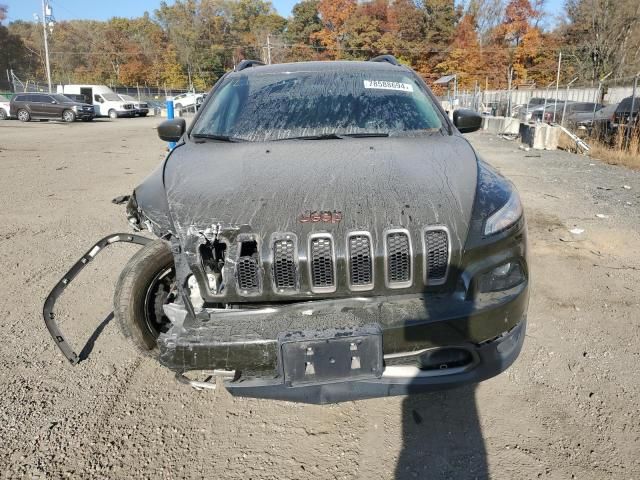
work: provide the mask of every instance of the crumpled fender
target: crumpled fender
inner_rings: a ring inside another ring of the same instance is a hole
[[[168,204],[164,183],[164,169],[168,158],[149,175],[140,185],[136,187],[127,204],[126,209],[127,218],[132,226],[138,230],[146,227],[150,232],[159,237],[164,237],[175,232]]]

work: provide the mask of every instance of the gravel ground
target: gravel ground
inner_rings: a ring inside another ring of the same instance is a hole
[[[0,376],[4,390],[0,402],[0,477],[17,478],[235,478],[239,479],[512,478],[640,478],[640,320],[640,174],[564,152],[524,152],[517,144],[483,134],[468,135],[481,154],[517,184],[525,203],[531,242],[532,293],[527,338],[520,358],[509,371],[481,385],[408,398],[379,399],[328,406],[314,406],[250,399],[234,399],[224,391],[198,392],[175,382],[172,374],[150,359],[140,357],[122,338],[110,311],[116,276],[136,247],[115,245],[94,261],[64,295],[57,309],[64,331],[85,360],[74,368],[65,362],[50,338],[41,319],[42,300],[61,275],[98,237],[127,229],[122,207],[110,204],[115,195],[128,194],[163,157],[164,147],[153,130],[158,121],[150,118],[73,124],[0,122],[0,203],[4,205],[0,225],[0,261],[8,281],[0,292],[0,323],[7,334],[0,352]],[[582,234],[569,233],[572,228],[585,229]]]

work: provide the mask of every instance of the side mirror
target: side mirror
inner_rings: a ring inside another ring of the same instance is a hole
[[[470,133],[479,130],[482,126],[482,116],[474,111],[466,109],[458,109],[453,112],[453,123],[461,133]]]
[[[57,101],[53,100],[52,99],[51,104],[57,104]]]
[[[167,120],[161,123],[157,128],[158,134],[160,138],[164,141],[171,142],[177,142],[182,136],[186,130],[186,123],[185,119],[181,118],[174,118],[176,119]]]

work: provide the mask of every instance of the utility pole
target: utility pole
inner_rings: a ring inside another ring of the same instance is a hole
[[[47,27],[52,32],[55,20],[52,14],[52,9],[48,2],[49,1],[42,0],[42,17],[39,19],[37,14],[34,14],[36,21],[41,20],[43,30],[45,53],[45,59],[49,93],[52,93],[52,85],[50,64],[48,44],[48,36]]]
[[[562,57],[562,53],[560,50],[559,54],[558,65],[556,81],[556,85],[555,100],[553,118],[553,123],[557,122],[556,121],[556,117],[558,98],[559,85],[561,66]]]
[[[267,34],[267,62],[270,66],[272,64],[271,49],[270,38],[270,34]]]
[[[605,80],[614,72],[610,72],[599,80],[599,82],[598,86],[594,100],[594,106],[592,118],[592,127],[594,126],[595,122],[595,118],[598,102],[599,104],[600,93]]]
[[[631,111],[627,123],[627,130],[625,134],[625,141],[627,149],[630,141],[631,130],[636,122],[637,118],[634,118],[635,109],[636,103],[636,93],[638,84],[638,80],[640,73],[637,73],[634,79],[634,82],[632,94]]]
[[[563,110],[561,122],[561,126],[564,126],[565,120],[566,111],[569,94],[569,90],[571,85],[576,81],[577,81],[579,77],[576,77],[568,83],[566,87],[565,102],[563,108]]]

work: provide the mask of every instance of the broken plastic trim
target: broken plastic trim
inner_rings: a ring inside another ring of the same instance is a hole
[[[152,239],[138,235],[121,233],[117,233],[105,237],[92,246],[72,267],[55,286],[46,298],[43,308],[43,316],[45,324],[56,344],[60,349],[62,353],[73,366],[79,363],[80,359],[71,346],[65,339],[56,322],[53,310],[56,302],[63,292],[75,278],[105,247],[118,242],[132,243],[143,246],[153,241]]]

